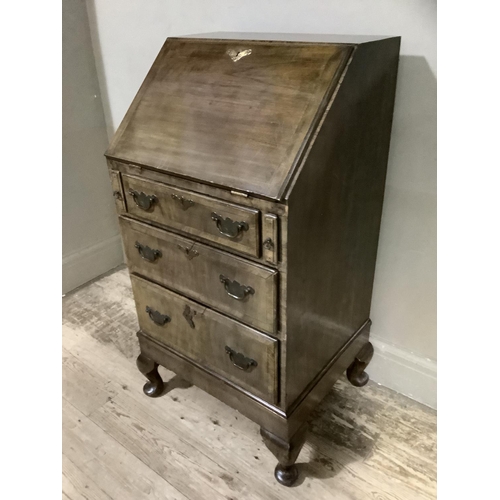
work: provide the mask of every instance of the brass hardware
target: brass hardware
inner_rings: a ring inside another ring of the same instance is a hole
[[[257,361],[250,358],[245,357],[242,353],[239,353],[235,351],[228,346],[225,346],[225,350],[234,366],[241,370],[248,372],[252,371],[258,365]]]
[[[116,190],[117,191],[113,191],[113,195],[115,199],[122,201],[123,199],[121,194],[120,191]]]
[[[143,259],[149,262],[155,262],[158,258],[162,257],[162,252],[159,250],[150,248],[149,246],[140,244],[141,243],[137,242],[135,244],[135,248],[137,248],[139,253]]]
[[[263,243],[264,248],[268,250],[272,250],[274,248],[274,244],[271,238],[267,238]]]
[[[189,305],[186,304],[183,313],[183,315],[186,320],[191,328],[194,329],[195,327],[194,320],[193,322],[193,317],[196,315],[196,311],[192,310]]]
[[[194,201],[186,198],[183,196],[179,196],[175,194],[170,195],[174,200],[178,202],[183,210],[187,210],[189,208],[194,205]]]
[[[232,190],[229,192],[233,195],[234,195],[247,198],[249,194],[241,192]]]
[[[137,206],[143,210],[147,211],[153,208],[154,204],[158,201],[157,197],[154,195],[148,195],[143,192],[139,192],[134,190],[129,190],[129,193],[133,198]]]
[[[185,247],[179,244],[177,246],[186,256],[189,260],[191,260],[195,257],[199,255],[199,252],[193,249],[193,247]]]
[[[159,326],[163,326],[171,321],[171,318],[167,315],[162,314],[158,311],[153,309],[148,306],[147,305],[145,309],[149,316],[152,321]]]
[[[252,53],[252,49],[248,49],[237,51],[239,50],[232,49],[228,49],[226,53],[228,54],[233,61],[234,62],[236,62]]]
[[[232,219],[228,217],[224,219],[223,217],[212,211],[211,217],[216,223],[218,229],[221,234],[231,239],[234,239],[238,237],[242,231],[247,231],[249,227],[247,222],[242,221],[242,222],[233,221]]]
[[[245,299],[248,295],[252,295],[256,292],[252,287],[243,285],[236,281],[232,281],[228,278],[221,274],[220,276],[220,280],[224,285],[227,294],[231,297],[237,300],[241,301]]]
[[[263,241],[263,257],[266,263],[277,264],[278,258],[278,217],[274,214],[268,214],[263,215],[262,235]]]

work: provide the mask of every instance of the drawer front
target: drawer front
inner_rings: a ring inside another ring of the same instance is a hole
[[[132,285],[138,314],[139,324],[142,331],[178,352],[272,403],[276,403],[277,387],[277,351],[278,341],[257,331],[139,277],[131,276]]]
[[[182,293],[261,330],[273,334],[276,330],[277,271],[250,262],[227,253],[174,234],[130,219],[120,218],[120,223],[129,270]]]
[[[143,219],[150,220],[217,243],[253,256],[259,257],[260,243],[259,211],[235,205],[208,197],[192,193],[155,182],[126,175],[122,175],[128,213]]]

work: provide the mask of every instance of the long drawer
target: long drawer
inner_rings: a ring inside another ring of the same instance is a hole
[[[278,341],[253,329],[139,277],[131,276],[132,286],[138,314],[139,324],[142,331],[171,348],[268,401],[274,403],[277,395],[277,351]]]
[[[246,260],[169,232],[129,219],[120,217],[120,223],[129,270],[182,293],[261,330],[274,334],[276,329],[277,271]]]
[[[152,221],[215,242],[243,253],[258,257],[260,253],[260,228],[259,211],[168,186],[164,184],[127,175],[122,175],[125,198],[128,213],[139,218]]]

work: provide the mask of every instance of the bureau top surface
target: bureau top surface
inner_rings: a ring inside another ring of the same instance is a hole
[[[171,38],[166,41],[114,137],[106,154],[110,157],[203,182],[276,199],[280,199],[336,84],[352,50],[352,45],[337,43],[232,39],[220,39],[216,33],[213,39],[208,38]]]
[[[186,35],[179,38],[216,39],[225,40],[229,39],[236,40],[278,41],[287,42],[333,43],[336,44],[351,44],[356,45],[391,38],[387,36],[371,35],[350,35],[307,33],[277,33],[255,32],[212,32],[198,34]]]

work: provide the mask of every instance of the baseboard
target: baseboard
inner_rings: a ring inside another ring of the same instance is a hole
[[[372,360],[367,370],[372,381],[394,390],[432,408],[437,409],[437,363],[433,361],[392,345],[386,343],[370,334],[370,340],[374,346],[375,352]]]
[[[120,235],[118,234],[108,239],[86,248],[82,250],[63,257],[62,264],[62,282],[63,294],[68,292],[119,265],[123,262],[123,253]]]

